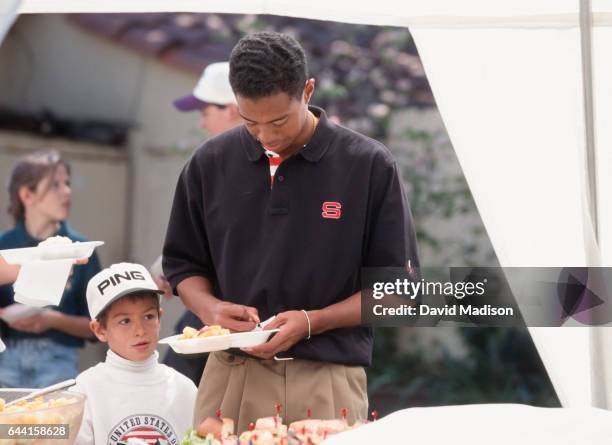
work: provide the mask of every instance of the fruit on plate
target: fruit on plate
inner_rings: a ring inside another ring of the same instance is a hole
[[[209,326],[205,326],[198,330],[194,328],[188,326],[183,329],[183,333],[179,339],[182,340],[198,338],[204,338],[214,336],[225,335],[230,334],[229,329],[225,329],[218,325],[211,325]]]

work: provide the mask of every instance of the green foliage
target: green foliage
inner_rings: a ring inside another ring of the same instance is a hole
[[[457,333],[465,338],[469,353],[466,359],[457,359],[445,352],[441,360],[431,363],[423,360],[424,351],[400,354],[396,342],[397,329],[379,328],[375,332],[376,340],[372,367],[368,371],[370,406],[383,414],[411,406],[428,406],[479,403],[520,403],[547,407],[559,406],[559,402],[546,374],[542,372],[542,365],[527,332],[517,328],[463,328]]]

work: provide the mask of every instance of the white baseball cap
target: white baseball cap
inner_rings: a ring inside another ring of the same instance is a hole
[[[117,263],[101,271],[89,280],[86,292],[86,296],[90,315],[92,320],[97,318],[100,313],[114,301],[126,295],[137,292],[152,292],[158,294],[160,299],[163,291],[158,288],[151,276],[145,267],[141,265],[132,263]]]
[[[229,81],[229,62],[217,62],[209,65],[204,69],[200,78],[192,93],[174,101],[175,107],[180,111],[189,111],[200,110],[209,104],[222,105],[235,104],[236,100]]]

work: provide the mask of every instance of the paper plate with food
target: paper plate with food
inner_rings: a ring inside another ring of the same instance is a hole
[[[190,354],[210,352],[224,350],[231,348],[240,348],[256,346],[265,343],[275,333],[280,329],[251,331],[236,333],[232,333],[218,325],[209,325],[198,330],[191,327],[186,327],[181,334],[176,335],[160,340],[160,344],[168,344],[175,352],[183,354]]]
[[[104,244],[103,241],[74,242],[69,238],[61,236],[53,236],[39,243],[36,247],[23,248],[0,250],[0,254],[8,264],[23,264],[38,261],[64,259],[70,259],[77,260],[87,258],[91,256],[95,248]]]

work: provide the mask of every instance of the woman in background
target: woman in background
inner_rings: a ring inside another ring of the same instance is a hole
[[[8,350],[0,355],[0,387],[41,387],[74,377],[78,374],[78,351],[84,344],[84,339],[93,338],[89,325],[89,318],[85,295],[88,280],[100,270],[99,260],[94,252],[87,265],[75,268],[69,278],[59,306],[49,307],[37,315],[19,319],[11,323],[0,323],[1,333]],[[9,211],[15,223],[15,227],[0,236],[0,249],[35,247],[41,241],[51,236],[63,236],[75,241],[85,241],[83,236],[74,231],[67,223],[71,205],[70,166],[56,151],[50,150],[33,154],[20,159],[12,170],[9,181]],[[0,289],[0,307],[5,307],[15,302],[11,285],[2,285]],[[13,281],[16,276],[16,268],[0,264],[0,280]]]

